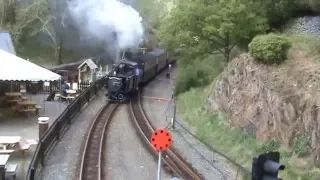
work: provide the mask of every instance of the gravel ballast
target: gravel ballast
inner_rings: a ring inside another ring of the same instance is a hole
[[[157,163],[153,157],[148,150],[140,140],[139,136],[135,130],[135,126],[130,121],[128,110],[128,106],[122,104],[117,110],[109,126],[107,133],[107,140],[105,144],[106,154],[104,158],[106,164],[105,169],[106,170],[108,179],[121,180],[149,180],[156,179],[157,175]],[[169,179],[170,177],[163,172],[162,173],[162,178]]]
[[[45,166],[42,168],[39,179],[44,180],[68,180],[77,179],[78,175],[77,170],[78,164],[78,160],[80,157],[80,155],[83,151],[82,144],[87,132],[88,128],[96,114],[103,106],[106,102],[106,98],[101,91],[98,96],[93,98],[90,102],[74,120],[73,118],[72,124],[60,140],[53,149],[50,154],[46,157]]]
[[[306,17],[301,17],[295,18],[291,20],[286,24],[284,25],[283,30],[284,32],[288,33],[304,35],[311,35],[320,37],[320,16],[304,16]]]
[[[186,158],[188,162],[202,174],[205,178],[209,180],[220,179],[235,179],[236,174],[229,164],[224,162],[221,157],[214,153],[208,150],[207,147],[202,144],[179,125],[180,124],[187,128],[187,130],[193,132],[192,128],[183,120],[177,114],[177,122],[175,130],[171,130],[173,134],[174,147],[180,152],[182,156]],[[145,110],[147,115],[150,119],[155,127],[158,128],[170,127],[170,123],[173,112],[173,104],[169,101],[165,101],[153,100],[145,98],[143,100],[143,106]],[[171,85],[169,79],[165,78],[164,73],[159,76],[146,87],[144,91],[143,95],[148,97],[153,96],[166,98],[170,98],[172,93]]]

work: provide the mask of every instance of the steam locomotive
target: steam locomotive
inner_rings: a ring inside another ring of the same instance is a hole
[[[144,48],[143,52],[135,53],[125,52],[124,57],[115,64],[112,69],[107,76],[107,81],[105,85],[108,92],[108,94],[106,95],[111,102],[123,102],[129,99],[133,96],[138,92],[140,87],[144,85],[152,79],[169,65],[173,63],[174,61],[168,54],[165,50],[161,49],[155,49],[146,52]]]

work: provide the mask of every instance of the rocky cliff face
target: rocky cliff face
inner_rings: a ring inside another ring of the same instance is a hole
[[[231,125],[242,129],[246,132],[255,135],[257,139],[264,141],[275,138],[283,144],[290,146],[295,136],[299,134],[308,135],[312,149],[315,154],[319,153],[320,145],[320,114],[319,110],[320,102],[320,65],[314,63],[314,59],[305,52],[297,50],[291,50],[289,53],[289,60],[280,66],[267,66],[256,63],[248,54],[243,54],[231,62],[222,74],[220,79],[218,80],[215,88],[209,97],[212,101],[211,106],[214,111],[218,108],[226,113]]]

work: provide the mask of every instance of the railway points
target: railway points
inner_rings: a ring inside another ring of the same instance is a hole
[[[172,145],[173,140],[172,137],[171,133],[166,129],[156,129],[158,130],[154,131],[151,137],[151,142],[156,151],[158,151],[158,162],[157,179],[160,180],[161,178],[161,171],[162,153],[170,148]]]
[[[152,139],[150,139],[155,130],[155,129],[146,115],[142,107],[141,102],[141,97],[139,92],[137,96],[130,101],[129,107],[131,114],[132,120],[134,121],[141,138],[145,140],[144,142],[154,156],[158,156],[158,151],[154,149],[152,143]],[[200,180],[205,179],[185,160],[174,148],[170,148],[165,152],[163,154],[162,159],[164,163],[164,168],[167,172],[172,174],[177,177],[185,179],[189,179]]]
[[[169,98],[160,97],[146,96],[142,96],[142,98],[154,100],[163,101],[170,101],[173,99]]]
[[[228,179],[236,179],[238,180],[242,178],[237,175],[237,169],[233,170],[233,167],[226,163],[226,160],[222,157],[211,151],[203,144],[190,134],[188,132],[194,132],[192,127],[184,120],[183,120],[181,116],[177,115],[176,122],[176,127],[174,130],[170,121],[174,115],[174,102],[158,101],[145,98],[142,98],[143,106],[147,115],[150,119],[152,123],[155,127],[168,127],[171,131],[174,138],[174,146],[186,160],[203,175],[205,179],[215,180]],[[149,83],[144,89],[142,95],[152,97],[171,97],[172,92],[171,87],[167,85],[171,83],[172,79],[164,79],[165,75],[165,72],[157,76],[155,80]],[[176,75],[177,69],[173,69],[172,78]]]

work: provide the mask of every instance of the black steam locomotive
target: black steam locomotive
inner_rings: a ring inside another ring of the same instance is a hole
[[[169,58],[168,54],[165,50],[161,49],[155,49],[146,52],[132,53],[125,53],[124,57],[115,64],[112,69],[107,76],[106,86],[108,93],[108,100],[115,102],[123,102],[131,96],[133,96],[138,92],[139,88],[148,82],[164,69],[170,64],[173,63],[173,59]]]

